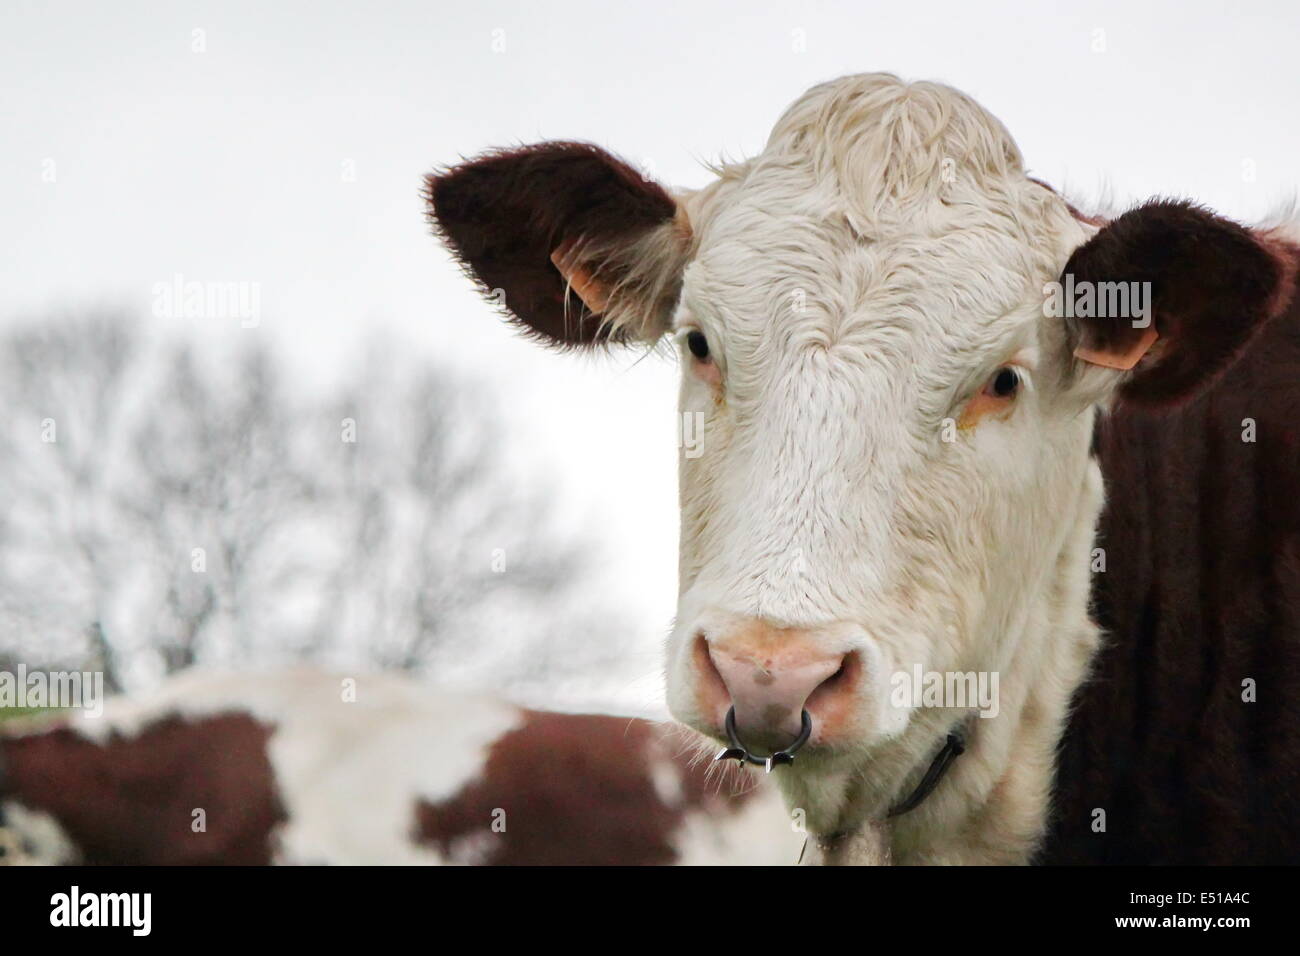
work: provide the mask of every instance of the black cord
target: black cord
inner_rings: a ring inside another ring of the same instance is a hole
[[[948,734],[946,743],[933,760],[919,784],[906,799],[888,812],[887,817],[895,817],[911,811],[921,804],[937,786],[956,758],[965,752],[965,735],[963,730],[959,729]]]

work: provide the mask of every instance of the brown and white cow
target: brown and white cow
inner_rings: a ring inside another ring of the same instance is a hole
[[[340,677],[306,670],[253,676],[192,673],[174,679],[145,700],[109,699],[103,717],[28,718],[0,724],[0,836],[11,862],[106,864],[791,864],[804,843],[774,790],[721,776],[689,752],[673,725],[622,717],[536,712],[484,696],[438,692],[399,676]]]
[[[1018,147],[1002,125],[968,96],[945,86],[872,73],[813,87],[783,114],[757,157],[719,167],[706,188],[671,193],[595,145],[557,141],[491,153],[428,177],[429,217],[466,272],[530,334],[562,348],[674,339],[683,368],[679,412],[704,428],[680,462],[681,535],[679,608],[668,652],[668,697],[675,717],[718,742],[731,709],[740,744],[759,755],[787,745],[811,716],[812,740],[778,776],[790,806],[805,810],[826,861],[927,863],[1300,861],[1300,318],[1293,300],[1298,253],[1294,229],[1248,229],[1187,201],[1151,200],[1108,222],[1086,218],[1026,172]],[[966,748],[917,807],[907,804],[952,735]],[[996,689],[995,707],[977,706],[963,689],[983,680]]]

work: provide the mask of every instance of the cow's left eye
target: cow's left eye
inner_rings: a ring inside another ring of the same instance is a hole
[[[1012,398],[1018,391],[1021,384],[1021,378],[1016,369],[1009,366],[1005,366],[999,369],[990,380],[985,390],[992,396],[1003,399]]]
[[[970,399],[962,411],[958,424],[963,429],[971,428],[987,417],[1000,417],[1009,414],[1024,383],[1024,377],[1019,369],[1008,365],[1000,368],[986,381],[982,389]]]

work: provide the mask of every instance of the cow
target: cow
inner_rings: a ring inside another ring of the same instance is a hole
[[[680,452],[680,586],[665,668],[671,713],[729,760],[764,763],[814,833],[807,862],[933,864],[1300,862],[1300,321],[1294,292],[1300,249],[1293,220],[1250,229],[1189,201],[1155,198],[1110,218],[1085,214],[1028,171],[1005,126],[967,95],[945,85],[866,73],[816,85],[785,111],[757,156],[716,166],[704,188],[671,191],[597,145],[564,141],[498,149],[426,176],[426,216],[463,271],[525,333],[556,349],[661,348],[681,361],[679,413],[697,437]]]
[[[794,864],[806,839],[782,807],[778,792],[700,763],[674,726],[644,719],[530,710],[485,694],[440,691],[396,674],[346,678],[311,669],[248,675],[187,671],[148,696],[110,698],[98,719],[77,711],[8,720],[0,728],[0,841],[10,862],[155,865],[384,864],[544,865]]]

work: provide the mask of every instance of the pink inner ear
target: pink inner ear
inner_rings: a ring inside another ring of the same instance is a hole
[[[1087,348],[1081,345],[1074,350],[1075,357],[1090,364],[1118,370],[1131,370],[1147,353],[1158,338],[1158,333],[1153,324],[1142,333],[1126,351],[1119,352]]]
[[[570,239],[551,252],[550,260],[583,302],[593,313],[601,314],[609,305],[608,291],[604,285],[594,280],[586,268],[572,261],[571,255],[575,244]]]

